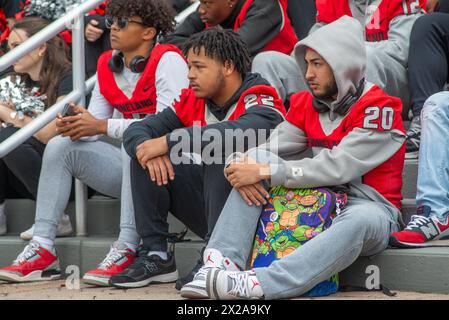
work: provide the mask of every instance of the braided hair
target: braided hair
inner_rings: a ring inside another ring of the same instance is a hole
[[[235,68],[243,77],[250,69],[251,60],[249,50],[247,46],[238,34],[229,29],[211,28],[193,35],[189,38],[182,51],[186,57],[191,48],[195,54],[198,54],[204,47],[205,55],[213,59],[220,61],[223,65],[227,63],[232,64]]]
[[[157,30],[157,35],[164,37],[173,31],[176,24],[175,19],[175,13],[172,7],[163,0],[110,0],[106,9],[106,15],[116,17],[129,17],[136,16],[141,18],[144,26],[149,27],[153,27]]]

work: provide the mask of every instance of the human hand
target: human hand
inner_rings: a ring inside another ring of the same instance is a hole
[[[90,42],[94,42],[97,41],[103,34],[104,32],[105,31],[97,27],[99,24],[100,23],[96,20],[91,20],[86,26],[85,31],[85,35],[86,39]]]
[[[66,116],[64,117],[60,114],[57,115],[56,126],[56,131],[64,137],[69,136],[72,141],[76,141],[83,137],[92,136],[99,134],[107,133],[107,120],[100,120],[92,116],[85,108],[71,104],[71,108],[76,115],[72,116]]]
[[[250,157],[245,157],[247,158],[237,160],[226,167],[224,171],[227,178],[231,185],[235,188],[240,188],[247,185],[252,185],[257,183],[262,180],[270,178],[270,168],[269,164],[260,164]]]
[[[168,148],[165,136],[161,136],[163,137],[148,140],[144,142],[137,146],[136,151],[136,155],[137,159],[144,169],[148,161],[154,158],[159,157],[164,155],[168,152]]]
[[[252,185],[244,186],[238,189],[239,192],[245,202],[250,206],[254,205],[259,206],[264,205],[268,202],[265,200],[269,198],[269,194],[262,184],[262,183],[258,182],[258,183]]]
[[[156,183],[160,186],[169,184],[167,179],[174,180],[175,175],[172,163],[167,155],[163,155],[149,160],[147,161],[145,166],[149,173],[151,180]]]

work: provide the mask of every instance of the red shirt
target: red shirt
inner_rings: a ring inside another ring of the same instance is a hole
[[[327,135],[323,131],[319,118],[319,114],[313,107],[313,96],[308,92],[302,92],[291,96],[291,106],[286,119],[288,121],[304,131],[308,139],[308,147],[320,147],[330,149],[336,146],[355,128],[360,128],[378,131],[382,132],[394,130],[398,130],[405,133],[401,116],[402,104],[399,98],[388,96],[378,87],[374,86],[355,103],[337,128]],[[402,197],[401,191],[402,185],[402,174],[404,162],[405,150],[405,143],[398,152],[382,164],[363,175],[362,180],[363,183],[372,187],[385,197],[389,201],[400,209]]]
[[[286,114],[285,108],[275,89],[272,87],[264,85],[256,85],[243,92],[234,108],[229,111],[228,115],[225,119],[230,121],[238,119],[241,115],[245,113],[247,109],[253,106],[265,106],[274,108],[279,111],[282,115]],[[177,116],[186,127],[190,127],[196,124],[203,126],[208,125],[209,115],[205,100],[196,97],[194,91],[190,88],[184,90],[183,88],[179,101],[174,101],[173,108]]]
[[[369,6],[370,12],[366,13],[372,17],[366,23],[365,27],[366,41],[373,42],[387,40],[390,22],[396,17],[400,15],[411,15],[425,10],[426,0],[379,0],[379,4],[376,6]],[[345,15],[352,16],[352,14],[349,3],[350,0],[316,0],[317,14],[317,22],[325,23],[327,24],[336,20]]]
[[[182,56],[182,52],[175,46],[158,44],[153,49],[146,67],[137,83],[131,98],[128,98],[119,87],[116,82],[114,74],[109,68],[108,62],[112,55],[112,51],[105,52],[100,57],[98,61],[98,81],[101,93],[112,106],[123,114],[125,119],[133,118],[133,114],[139,114],[140,117],[144,117],[145,114],[154,114],[156,111],[156,90],[155,85],[156,79],[156,69],[163,55],[168,52],[175,52]]]
[[[276,51],[284,53],[289,55],[298,41],[297,37],[287,13],[287,0],[277,0],[280,6],[282,11],[283,19],[282,25],[279,34],[272,39],[261,51]],[[247,0],[243,6],[236,20],[234,27],[234,33],[241,27],[243,23],[246,18],[247,12],[254,0]]]

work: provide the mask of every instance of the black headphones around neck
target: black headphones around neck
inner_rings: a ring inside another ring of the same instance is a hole
[[[124,62],[123,55],[120,51],[120,53],[111,55],[113,56],[108,60],[108,66],[111,71],[115,73],[120,73],[123,71],[124,67]],[[142,73],[145,69],[149,59],[142,56],[136,56],[130,61],[129,66],[130,70],[134,73]]]

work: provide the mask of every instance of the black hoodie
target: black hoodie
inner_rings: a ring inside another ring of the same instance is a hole
[[[255,0],[249,7],[245,20],[240,28],[236,32],[248,46],[250,53],[253,57],[263,49],[281,30],[283,22],[283,13],[277,1],[269,0]],[[166,37],[162,42],[173,44],[182,49],[185,43],[190,36],[205,30],[206,26],[202,21],[197,11],[191,14],[178,26],[174,32]],[[235,22],[246,0],[240,0],[231,14],[225,21],[219,25],[224,29],[234,29]]]
[[[283,119],[279,112],[273,108],[253,106],[247,109],[238,119],[231,121],[222,121],[225,117],[227,112],[239,99],[243,92],[256,85],[269,85],[259,74],[254,74],[248,73],[241,86],[233,96],[225,103],[224,107],[218,107],[211,100],[206,100],[207,109],[221,122],[208,125],[200,128],[203,138],[201,142],[201,151],[209,144],[210,130],[208,134],[208,129],[213,129],[215,135],[218,131],[224,143],[225,130],[234,130],[239,129],[243,131],[248,129],[261,130],[266,130],[266,137],[269,137],[269,131],[275,128]],[[167,139],[167,143],[170,151],[179,141],[172,141],[171,135],[174,130],[184,130],[191,137],[190,142],[191,146],[190,150],[193,150],[193,127],[186,128],[172,108],[166,108],[160,113],[148,116],[143,120],[131,124],[124,133],[123,140],[123,144],[127,152],[132,158],[136,158],[136,147],[147,140],[160,137],[166,135]],[[235,150],[235,147],[230,150],[224,150],[225,144],[223,143],[222,153],[221,157],[225,158],[231,153],[245,150]],[[253,145],[249,146],[246,140],[243,148],[255,147]],[[232,146],[238,146],[235,136]]]

